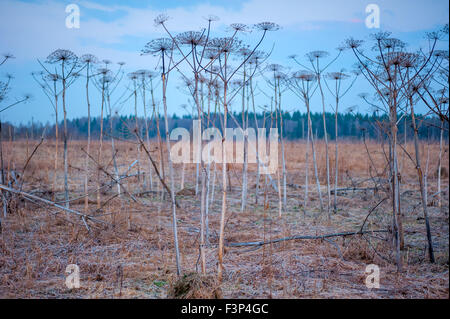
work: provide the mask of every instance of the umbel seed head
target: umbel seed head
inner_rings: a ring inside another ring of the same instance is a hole
[[[240,23],[234,23],[230,25],[231,28],[236,31],[245,32],[249,31],[248,27],[244,24]]]
[[[345,41],[345,45],[350,49],[357,49],[363,44],[363,40],[359,40],[352,38],[350,38]]]
[[[4,53],[3,56],[5,60],[10,59],[11,59],[15,58],[13,54],[9,53]]]
[[[73,62],[77,60],[77,57],[72,51],[63,49],[59,49],[54,51],[47,57],[47,58],[46,62],[51,64],[63,62]]]
[[[187,31],[177,35],[176,40],[179,43],[185,45],[189,45],[193,46],[204,45],[206,40],[206,38],[203,34],[202,32],[194,31]]]
[[[91,54],[85,54],[81,56],[81,60],[83,63],[90,64],[95,64],[99,63],[99,61],[96,56],[95,56]]]
[[[220,20],[218,19],[220,18],[214,15],[208,15],[206,18],[206,20],[209,22],[216,21]]]
[[[313,51],[306,54],[306,57],[311,61],[322,58],[326,57],[330,54],[328,52],[324,51],[316,50],[318,51]]]
[[[280,29],[281,28],[279,25],[272,22],[262,22],[254,25],[255,29],[263,31],[276,31]]]
[[[166,38],[159,38],[151,41],[147,43],[142,51],[142,54],[145,55],[145,54],[158,55],[165,52],[170,51],[173,49],[173,43],[172,39]]]
[[[132,73],[128,73],[127,76],[130,78],[128,79],[135,80],[139,77],[138,76],[136,72],[130,72]]]
[[[210,48],[211,48],[215,49],[217,53],[223,53],[234,52],[240,49],[241,47],[241,41],[233,38],[227,37],[223,37],[225,38],[213,38],[209,43]]]
[[[154,20],[155,26],[163,25],[169,18],[169,16],[167,14],[163,13],[161,14],[159,14]]]
[[[305,70],[300,70],[302,71],[298,71],[293,74],[293,77],[302,81],[309,82],[314,81],[316,78],[315,74],[309,71]]]
[[[55,82],[56,82],[62,78],[57,74],[56,73],[54,74],[48,74],[45,78],[50,81]]]
[[[349,77],[350,76],[342,72],[331,72],[327,74],[327,76],[328,78],[334,80],[341,80],[345,79]]]

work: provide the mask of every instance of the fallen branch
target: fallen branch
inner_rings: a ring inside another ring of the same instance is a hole
[[[362,232],[366,222],[368,218],[375,209],[382,203],[389,198],[386,197],[384,198],[380,201],[373,207],[371,208],[369,212],[366,216],[363,222],[359,232]]]
[[[72,214],[76,215],[81,218],[87,229],[89,232],[89,228],[87,224],[86,225],[86,220],[90,220],[94,222],[105,224],[106,224],[106,222],[81,213],[77,211],[64,207],[46,199],[41,198],[31,194],[25,192],[10,188],[4,185],[0,184],[0,189],[7,191],[11,193],[19,195],[29,200],[29,199],[39,201],[65,211]]]
[[[362,235],[368,233],[374,233],[389,232],[386,230],[370,230],[372,231],[367,231],[345,232],[328,234],[315,236],[311,235],[298,235],[292,236],[266,241],[246,242],[238,243],[229,243],[225,245],[228,247],[236,247],[255,246],[259,246],[276,243],[292,240],[311,240],[320,239],[324,240],[328,238],[337,237],[344,236],[342,237],[357,235]]]
[[[84,197],[88,197],[96,192],[105,188],[112,187],[118,183],[118,181],[122,181],[121,180],[137,176],[140,174],[132,174],[134,175],[129,175],[121,176],[115,180],[114,180],[109,183],[99,187],[83,195],[69,200],[60,201],[54,202],[58,204],[63,204],[68,202],[72,203],[80,200],[86,198]],[[41,192],[42,191],[37,191],[37,193]]]
[[[365,188],[353,187],[350,187],[346,188],[341,188],[330,190],[332,195],[333,194],[336,192],[339,193],[339,192],[354,191],[366,191],[375,190],[378,188],[372,187]]]
[[[115,177],[111,174],[105,169],[89,154],[82,148],[81,147],[81,151],[85,153],[97,166],[97,168],[101,171],[111,179],[113,183],[120,185],[124,191],[133,201],[142,205],[143,205],[140,201],[135,198],[120,181],[121,179],[121,177]],[[108,165],[106,167],[110,165],[108,163]],[[114,154],[113,158],[115,156]]]
[[[45,134],[46,128],[44,128],[41,138],[39,142],[35,147],[31,154],[27,159],[23,169],[22,173],[20,177],[21,178],[20,191],[22,191],[24,180],[26,170],[32,158],[38,149],[41,145],[43,143]]]
[[[151,155],[150,152],[145,145],[144,142],[136,131],[134,131],[135,134],[141,146],[147,155],[151,162],[158,178],[170,197],[172,197],[171,189],[169,188],[164,179],[161,175],[154,160]],[[177,200],[175,195],[174,201],[177,208],[181,208]]]

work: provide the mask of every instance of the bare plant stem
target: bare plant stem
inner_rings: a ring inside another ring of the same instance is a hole
[[[147,146],[150,150],[149,126],[147,118],[147,112],[146,107],[144,107],[144,111],[146,130],[146,136]],[[154,111],[156,109],[155,105],[154,94],[153,82],[153,78],[150,78],[150,90],[152,105]],[[153,190],[152,164],[149,161],[149,172],[150,186],[150,190]],[[155,112],[153,112],[154,117],[155,116]]]
[[[443,141],[444,125],[444,121],[442,118],[441,120],[440,134],[439,149],[439,154],[437,176],[437,190],[439,195],[438,196],[438,206],[442,208],[442,204],[441,185],[442,163],[442,157]]]
[[[284,128],[283,113],[281,107],[281,90],[279,80],[278,78],[278,107],[280,119],[280,133],[281,147],[282,163],[282,167],[283,189],[283,207],[284,211],[287,211],[287,173],[286,164],[285,153],[284,132]]]
[[[241,205],[241,212],[245,212],[247,200],[248,180],[248,132],[247,128],[248,124],[248,116],[246,119],[246,113],[248,114],[248,110],[246,111],[245,97],[246,93],[245,87],[246,87],[245,83],[247,79],[246,78],[246,66],[244,63],[243,68],[243,75],[242,96],[242,123],[244,134],[243,133],[244,153],[244,160],[242,174],[242,182]]]
[[[218,261],[218,278],[219,284],[222,280],[223,272],[223,259],[224,239],[224,235],[225,219],[227,210],[227,206],[226,202],[227,198],[227,166],[226,145],[225,141],[227,136],[226,132],[228,112],[227,101],[227,91],[228,85],[227,81],[224,81],[224,89],[223,101],[224,105],[223,126],[222,154],[222,190],[223,194],[222,199],[222,208],[220,220],[219,238]],[[225,55],[225,69],[226,65],[227,55]]]
[[[170,177],[171,189],[172,217],[174,240],[174,245],[176,257],[176,261],[177,275],[180,276],[182,272],[181,265],[179,246],[178,240],[177,223],[175,188],[174,174],[173,165],[171,157],[171,148],[169,130],[169,126],[167,108],[167,103],[166,92],[167,84],[165,71],[164,58],[165,53],[162,51],[162,56],[163,70],[162,77],[163,103],[165,122],[165,131],[166,143],[168,158],[169,173]]]
[[[66,98],[66,80],[64,68],[64,59],[62,62],[62,83],[63,87],[62,92],[63,105],[64,125],[64,131],[63,135],[64,145],[64,189],[66,204],[65,203],[66,208],[69,208],[69,198],[68,175],[68,140],[67,121]]]
[[[88,112],[88,128],[87,147],[86,151],[89,155],[90,153],[91,135],[91,118],[89,94],[89,85],[90,73],[89,75],[90,68],[90,64],[88,61],[86,68],[87,72],[86,79],[86,96]],[[86,154],[85,163],[85,172],[84,189],[86,197],[85,198],[85,214],[88,214],[89,204],[88,190],[89,172],[89,158]],[[55,172],[56,174],[56,169]]]
[[[102,157],[103,141],[103,118],[105,99],[105,86],[104,81],[102,81],[101,104],[100,126],[100,130],[99,143],[100,143],[97,156],[97,161],[100,166]],[[101,174],[100,169],[98,169],[97,172],[97,182],[98,186],[97,197],[97,209],[101,209],[101,190],[100,192],[101,182],[100,178]]]
[[[56,198],[57,172],[58,168],[58,152],[59,140],[59,136],[58,109],[58,97],[56,85],[56,81],[52,81],[54,82],[54,88],[55,110],[55,144],[54,165],[53,185],[52,189],[53,193],[52,197],[54,201]]]
[[[110,97],[109,86],[107,89],[107,94],[106,94],[110,120],[110,133],[112,153],[113,159],[113,163],[115,174],[115,179],[119,179],[120,175],[119,174],[116,156],[117,154],[115,146],[114,132],[113,127],[113,120],[114,118],[110,101]],[[117,193],[119,197],[121,194],[121,188],[120,183],[117,183]]]
[[[137,134],[140,134],[138,119],[137,106],[137,90],[136,79],[133,79],[133,84],[134,88],[133,92],[134,100],[135,123],[135,130]],[[138,145],[137,150],[137,161],[138,159],[137,167],[137,171],[138,175],[137,179],[139,185],[140,181],[140,163],[141,159],[140,148]],[[143,90],[142,95],[143,93],[144,111],[145,109],[145,86],[141,89]],[[142,74],[143,77],[142,82],[145,83],[145,80],[143,75]],[[145,117],[145,121],[147,121],[146,116]]]
[[[306,211],[308,203],[308,193],[309,179],[308,181],[309,175],[309,156],[310,138],[309,121],[308,119],[307,139],[306,144],[305,165],[305,183],[304,202],[304,210]]]
[[[253,87],[252,76],[250,79],[250,92],[252,99],[252,103],[254,118],[257,135],[256,140],[256,154],[259,154],[259,130],[257,117],[256,112],[254,95],[254,91]],[[257,206],[258,202],[259,195],[260,179],[260,164],[258,163],[257,162],[256,173],[255,195],[255,203]]]
[[[339,146],[338,139],[338,117],[339,97],[337,93],[336,97],[335,118],[335,172],[334,193],[334,199],[333,210],[336,215],[337,211],[337,192],[338,184],[339,164],[339,155],[338,150]]]
[[[309,100],[307,100],[307,107],[308,119],[309,131],[311,142],[314,169],[319,198],[320,204],[320,211],[323,212],[323,202],[321,190],[317,164],[315,146],[313,133],[312,128],[312,122],[310,114]]]
[[[331,199],[330,188],[330,173],[329,156],[328,137],[326,121],[325,98],[321,82],[321,76],[319,70],[320,70],[319,65],[319,59],[317,59],[317,71],[318,69],[317,78],[318,84],[321,96],[322,104],[322,108],[323,106],[322,112],[324,132],[325,147],[326,163],[326,167],[327,189],[327,197],[328,203],[327,208],[328,218],[330,218]]]
[[[418,128],[416,122],[412,97],[410,97],[410,105],[412,122],[414,134],[414,142],[416,161],[416,168],[418,176],[421,195],[422,207],[425,220],[426,229],[428,244],[428,250],[429,254],[430,262],[434,263],[435,260],[434,255],[432,239],[431,230],[428,214],[427,204],[426,199],[426,193],[421,165],[420,151],[418,137]]]

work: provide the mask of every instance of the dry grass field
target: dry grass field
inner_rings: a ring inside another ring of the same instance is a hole
[[[421,144],[424,170],[428,153],[428,205],[436,259],[433,265],[428,260],[426,234],[415,167],[408,155],[400,149],[401,197],[405,243],[402,253],[404,269],[398,274],[389,232],[315,239],[290,240],[259,246],[234,246],[230,244],[276,239],[296,235],[306,236],[359,231],[366,217],[365,230],[389,230],[392,223],[392,207],[388,199],[371,211],[387,194],[374,186],[375,172],[382,173],[386,164],[381,143],[369,142],[367,146],[376,169],[372,165],[363,142],[341,141],[340,146],[339,188],[347,188],[338,193],[338,212],[328,217],[327,212],[320,212],[312,162],[310,158],[308,206],[304,208],[305,155],[306,142],[287,142],[287,208],[279,217],[277,192],[269,186],[265,187],[262,176],[259,203],[255,205],[255,165],[249,164],[249,189],[247,211],[240,213],[242,165],[232,165],[230,169],[231,190],[228,194],[228,210],[226,218],[224,268],[223,281],[220,287],[216,284],[217,253],[221,200],[221,168],[218,166],[214,200],[209,209],[210,238],[206,250],[206,276],[195,275],[200,268],[199,255],[200,200],[194,194],[195,164],[185,166],[185,189],[180,193],[181,165],[175,164],[178,210],[178,230],[182,268],[185,275],[177,282],[174,253],[170,199],[162,195],[153,175],[154,188],[151,192],[149,182],[132,177],[123,180],[123,185],[136,200],[124,193],[119,198],[114,187],[107,186],[112,180],[91,161],[89,189],[96,190],[99,175],[102,186],[101,209],[97,208],[96,192],[92,191],[89,201],[89,214],[107,223],[92,224],[89,233],[80,219],[57,208],[17,197],[10,212],[2,221],[0,240],[0,298],[165,298],[169,297],[224,298],[449,298],[448,145],[443,156],[442,206],[438,208],[437,182],[438,144]],[[57,174],[57,189],[52,189],[54,166],[54,141],[45,141],[36,151],[22,176],[24,166],[38,141],[3,142],[5,171],[19,173],[16,189],[24,179],[22,190],[39,197],[64,202],[62,143]],[[83,185],[84,181],[85,141],[72,141],[69,145],[69,166],[70,208],[84,213]],[[122,175],[138,156],[136,144],[125,141],[116,142],[119,171]],[[365,270],[368,263],[380,266],[380,289],[368,289],[365,285]],[[66,268],[70,263],[80,266],[81,288],[69,289],[65,286]],[[325,144],[319,141],[317,147],[322,193],[326,200]],[[110,142],[104,142],[101,168],[113,174]],[[148,158],[141,152],[139,170],[148,172]],[[334,144],[330,144],[331,176],[334,176]],[[157,143],[153,143],[151,152],[158,159]],[[99,142],[92,142],[91,153],[96,154]],[[407,144],[406,150],[414,155],[414,145]],[[138,166],[134,165],[127,174],[136,173]]]

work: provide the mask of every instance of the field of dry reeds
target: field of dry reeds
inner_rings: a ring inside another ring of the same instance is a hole
[[[376,142],[340,141],[340,169],[336,213],[320,212],[317,189],[312,178],[306,208],[304,204],[305,157],[306,141],[286,141],[287,207],[279,213],[279,195],[261,175],[260,189],[256,189],[256,164],[249,164],[248,201],[245,211],[241,212],[242,163],[229,166],[228,210],[225,223],[224,273],[221,285],[216,282],[218,243],[222,192],[218,165],[214,197],[209,203],[209,233],[205,246],[205,266],[208,275],[200,275],[200,257],[199,248],[200,202],[195,194],[195,164],[174,164],[175,177],[180,260],[184,275],[177,280],[173,242],[171,206],[169,197],[154,175],[151,184],[148,174],[135,175],[149,170],[149,158],[140,153],[140,163],[130,166],[138,156],[136,143],[116,140],[117,164],[120,174],[131,176],[121,181],[122,191],[118,196],[113,180],[110,141],[103,142],[104,154],[101,163],[89,163],[89,198],[86,212],[84,193],[85,141],[70,141],[68,149],[70,209],[93,217],[101,222],[89,223],[89,232],[84,220],[75,215],[39,201],[15,195],[10,202],[9,212],[2,220],[0,239],[0,298],[184,298],[449,298],[448,145],[444,151],[441,175],[442,192],[437,194],[437,172],[439,144],[421,143],[424,167],[428,162],[427,179],[428,209],[436,263],[428,262],[426,233],[415,166],[406,152],[398,152],[401,178],[401,213],[403,217],[404,244],[402,248],[403,270],[397,273],[392,245],[392,206],[382,185],[386,160],[382,145]],[[63,167],[60,159],[54,188],[54,141],[46,140],[38,147],[38,141],[21,140],[3,143],[3,161],[13,187],[64,206]],[[74,263],[80,267],[80,289],[68,289],[65,284],[66,266]],[[380,289],[367,289],[365,269],[370,263],[380,266]],[[319,141],[317,145],[318,168],[324,195],[326,191],[325,144]],[[363,227],[366,232],[345,236],[320,237],[321,235],[360,231]],[[157,142],[151,142],[150,153],[158,157]],[[413,143],[404,146],[407,151],[414,153]],[[273,242],[292,235],[301,238]],[[98,142],[92,142],[91,151],[99,148]],[[96,190],[101,185],[99,204]],[[184,189],[180,187],[184,168]],[[312,161],[308,174],[313,177]],[[330,152],[330,162],[334,163],[333,152]],[[264,240],[264,245],[250,244]],[[256,191],[260,200],[255,204]]]

